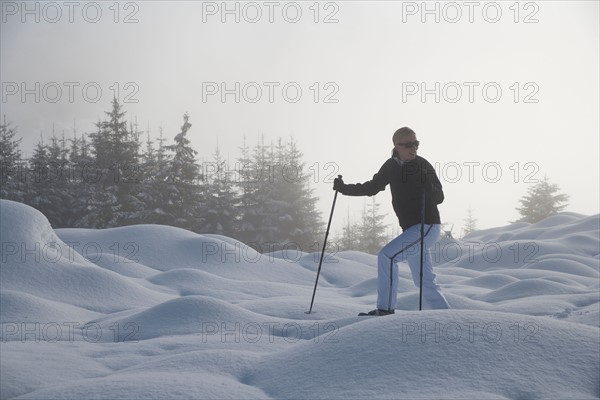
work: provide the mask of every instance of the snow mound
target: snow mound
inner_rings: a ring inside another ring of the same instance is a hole
[[[295,263],[295,255],[285,259],[280,259],[267,254],[258,253],[250,247],[236,240],[217,235],[201,235],[178,228],[160,225],[136,225],[99,230],[57,229],[58,234],[64,241],[80,243],[94,243],[99,253],[111,255],[116,254],[126,258],[128,262],[146,266],[158,272],[164,272],[176,269],[198,269],[224,278],[242,280],[249,279],[289,283],[307,283],[314,279],[313,274]],[[78,245],[74,250],[83,250],[84,245]]]
[[[432,253],[438,280],[453,310],[416,312],[420,295],[406,264],[400,263],[397,314],[382,318],[357,317],[357,312],[372,310],[376,300],[376,256],[351,251],[325,255],[317,291],[313,292],[320,253],[282,252],[262,254],[232,238],[216,235],[201,235],[168,226],[142,225],[99,230],[77,229],[53,230],[44,216],[24,204],[1,200],[0,331],[2,350],[0,360],[0,398],[126,398],[153,399],[176,398],[486,398],[509,399],[534,398],[599,398],[600,394],[598,338],[600,334],[600,217],[563,213],[536,224],[521,223],[471,234],[466,240],[442,239]],[[314,293],[312,313],[307,314]]]
[[[499,313],[465,311],[431,312],[420,313],[404,312],[384,318],[374,318],[341,328],[325,343],[312,341],[300,344],[292,349],[266,356],[245,381],[263,389],[272,398],[312,399],[317,398],[380,398],[383,392],[394,398],[426,399],[437,398],[451,399],[456,398],[594,398],[598,396],[598,329],[581,325],[575,326],[557,321]]]
[[[199,334],[206,338],[212,333],[220,331],[221,323],[233,325],[250,322],[260,324],[267,322],[267,317],[217,299],[201,296],[187,296],[168,301],[139,312],[115,318],[109,318],[93,321],[103,327],[118,326],[128,326],[129,330],[124,330],[119,337],[119,341],[145,340],[158,337],[193,334]],[[111,336],[106,340],[114,340]]]
[[[154,372],[150,370],[138,372],[123,372],[119,375],[96,378],[78,382],[56,385],[29,394],[24,398],[49,399],[57,398],[78,400],[83,399],[148,399],[152,398],[161,399],[270,399],[263,392],[254,387],[246,385],[227,375],[221,374],[206,373],[196,363],[191,370],[178,370]],[[202,358],[195,355],[199,363]]]
[[[0,200],[0,236],[2,244],[2,264],[21,262],[59,262],[65,259],[71,259],[75,262],[85,264],[85,259],[73,251],[59,239],[46,217],[36,209],[17,202],[6,200]]]
[[[177,291],[181,296],[196,295],[210,295],[216,298],[230,299],[234,297],[240,298],[241,295],[247,295],[247,298],[257,298],[279,296],[285,296],[293,294],[298,295],[309,295],[307,288],[302,286],[293,286],[286,284],[259,281],[237,280],[225,278],[201,270],[185,268],[180,268],[156,275],[147,280],[155,284],[169,287]]]
[[[2,200],[0,210],[2,246],[2,262],[0,270],[0,289],[26,293],[33,296],[98,312],[113,312],[135,307],[149,306],[166,300],[168,296],[154,292],[133,281],[124,278],[118,274],[99,267],[86,259],[64,243],[53,231],[47,219],[35,209],[15,202]],[[3,312],[13,312],[3,308]]]
[[[518,282],[511,283],[487,294],[477,297],[476,300],[480,300],[492,303],[526,297],[550,295],[577,294],[584,293],[587,291],[556,282],[549,281],[541,279],[526,279]]]
[[[461,284],[466,285],[492,289],[496,289],[498,288],[518,281],[518,279],[510,276],[498,274],[490,274],[482,276],[461,281]]]
[[[338,287],[346,287],[354,285],[372,276],[372,271],[364,268],[364,264],[351,260],[346,259],[326,253],[321,264],[322,268],[320,277],[328,284]],[[317,272],[320,260],[320,253],[313,253],[305,255],[297,260],[298,264],[315,273]]]
[[[593,263],[585,263],[581,260],[583,257],[571,255],[561,255],[554,254],[540,257],[536,262],[525,264],[523,268],[546,270],[559,272],[586,277],[599,278],[600,274],[598,271],[598,262],[594,267]],[[589,260],[589,258],[584,260]]]
[[[26,293],[6,290],[0,292],[1,313],[0,314],[0,323],[6,327],[14,323],[48,324],[58,321],[87,321],[101,315],[98,313],[94,312],[66,304],[59,303],[39,298]],[[22,335],[10,335],[10,327],[2,331],[3,336],[1,340],[20,340]],[[12,327],[13,330],[19,327]]]

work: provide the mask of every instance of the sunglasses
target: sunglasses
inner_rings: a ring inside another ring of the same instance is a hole
[[[418,148],[420,143],[418,140],[417,141],[411,142],[400,143],[396,143],[396,145],[402,146],[406,148],[411,148],[413,147]]]

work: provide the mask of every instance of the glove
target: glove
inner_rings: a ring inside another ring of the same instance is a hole
[[[334,179],[333,189],[334,191],[343,192],[346,186],[342,179],[342,177],[340,174],[338,177]]]

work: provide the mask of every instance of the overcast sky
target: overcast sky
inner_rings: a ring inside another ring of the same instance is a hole
[[[333,195],[329,178],[340,173],[348,183],[368,181],[390,155],[394,130],[405,125],[415,130],[422,144],[419,153],[437,167],[447,198],[440,208],[443,221],[455,225],[454,232],[459,235],[470,206],[480,228],[498,227],[518,218],[515,208],[529,186],[545,176],[571,197],[567,211],[589,214],[599,213],[599,5],[598,1],[466,2],[337,1],[333,2],[168,2],[164,1],[106,2],[2,2],[1,51],[2,113],[18,128],[24,152],[29,154],[42,132],[47,139],[52,132],[72,138],[74,125],[79,133],[94,131],[94,124],[110,106],[111,97],[117,93],[129,118],[137,117],[139,128],[156,136],[160,125],[169,141],[180,129],[183,114],[188,111],[192,125],[190,136],[201,162],[209,161],[217,145],[234,162],[245,137],[251,146],[263,135],[267,141],[294,136],[310,167],[324,219],[328,216]],[[366,198],[339,197],[335,219],[336,230],[349,213],[358,219]],[[395,223],[388,190],[376,196],[391,225]]]

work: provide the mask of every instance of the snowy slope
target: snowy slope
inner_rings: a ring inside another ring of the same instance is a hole
[[[168,226],[144,225],[102,230],[52,229],[43,215],[28,206],[4,200],[0,202],[0,235],[2,246],[0,277],[0,398],[52,399],[175,398],[310,398],[459,398],[463,399],[592,398],[600,397],[600,252],[599,217],[563,213],[534,224],[517,224],[473,233],[462,241],[442,239],[433,253],[438,278],[453,310],[417,312],[418,294],[406,266],[401,265],[397,313],[385,318],[358,318],[356,312],[372,310],[375,300],[376,257],[351,251],[326,256],[312,314],[307,315],[318,265],[318,254],[259,254],[246,245],[218,235],[200,235]]]

